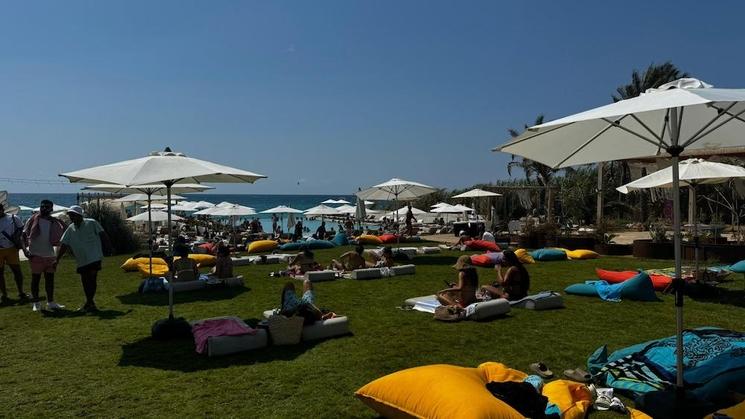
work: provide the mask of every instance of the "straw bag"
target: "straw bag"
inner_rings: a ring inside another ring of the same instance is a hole
[[[304,318],[300,316],[287,317],[279,314],[274,314],[268,318],[268,329],[273,342],[276,345],[291,345],[298,344],[301,339],[304,322]]]

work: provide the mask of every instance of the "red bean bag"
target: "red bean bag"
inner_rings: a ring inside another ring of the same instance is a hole
[[[640,272],[634,271],[612,271],[596,268],[596,273],[599,279],[607,281],[609,283],[620,283],[635,276]],[[652,281],[654,289],[657,291],[664,291],[672,284],[672,278],[668,276],[656,274],[651,274],[650,277]]]
[[[382,243],[387,243],[385,244],[392,243],[397,243],[398,241],[398,236],[393,234],[384,234],[380,236],[379,237]]]
[[[471,250],[480,250],[497,252],[501,251],[500,247],[495,243],[489,241],[481,240],[473,240],[465,242],[466,247]]]
[[[199,247],[206,250],[208,254],[214,254],[216,253],[216,249],[214,244],[210,242],[206,243],[204,243],[198,246]]]
[[[469,258],[471,258],[471,264],[476,265],[474,266],[489,267],[493,267],[495,264],[493,259],[486,254],[481,254],[477,255],[473,255]]]

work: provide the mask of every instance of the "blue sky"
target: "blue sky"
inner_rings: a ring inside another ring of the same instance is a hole
[[[519,128],[541,113],[552,119],[609,102],[616,87],[628,81],[632,69],[669,60],[691,74],[720,87],[744,87],[741,20],[745,3],[676,2],[672,8],[662,2],[634,1],[614,2],[382,1],[71,1],[0,2],[0,178],[56,179],[57,173],[137,157],[167,146],[186,154],[268,175],[269,179],[250,185],[218,185],[217,193],[347,193],[397,176],[449,189],[504,178],[510,156],[490,152],[490,148],[507,140],[507,128]],[[16,192],[74,192],[78,187],[0,181],[0,188]]]

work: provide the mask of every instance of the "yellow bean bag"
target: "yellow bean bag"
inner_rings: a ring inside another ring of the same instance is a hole
[[[152,264],[152,277],[158,277],[165,276],[169,271],[169,267],[166,265],[160,265]],[[150,266],[147,262],[143,264],[138,264],[138,270],[143,278],[147,278],[151,276]]]
[[[273,240],[257,240],[259,241],[254,241],[250,243],[248,249],[248,253],[256,253],[270,251],[274,250],[278,247],[278,243]]]
[[[575,250],[565,250],[568,258],[572,260],[593,259],[598,258],[599,254],[591,250],[583,249],[577,249]]]
[[[149,264],[149,258],[145,257],[138,258],[130,258],[125,261],[120,267],[126,272],[138,272],[138,264]],[[161,258],[153,258],[152,261],[153,265],[165,265],[167,264],[165,260]]]
[[[520,248],[514,251],[514,253],[523,264],[534,264],[535,262],[534,258],[531,255],[526,249]]]
[[[731,407],[717,411],[716,414],[724,416],[716,416],[718,418],[733,418],[731,419],[740,418],[745,418],[745,401]],[[706,419],[711,419],[715,418],[714,414],[708,416],[706,416]]]
[[[213,267],[216,263],[216,256],[207,254],[189,254],[188,258],[193,260],[198,263],[200,267]],[[175,257],[173,261],[180,259],[180,257]]]
[[[370,245],[379,245],[383,244],[382,240],[377,236],[373,235],[361,235],[357,237],[357,243],[365,245],[365,244]]]
[[[443,364],[418,367],[399,371],[370,382],[356,392],[355,396],[382,416],[389,418],[409,418],[413,417],[432,418],[449,418],[462,417],[482,419],[505,418],[523,418],[516,410],[491,394],[486,387],[486,383],[493,382],[522,381],[528,376],[524,373],[507,367],[500,363],[488,362],[480,365],[476,368],[467,368]],[[588,388],[582,384],[561,380],[544,385],[543,395],[560,408],[563,418],[574,419],[583,418],[589,409],[591,397]]]

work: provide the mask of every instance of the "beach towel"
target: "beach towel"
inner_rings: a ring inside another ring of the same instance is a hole
[[[618,350],[609,355],[606,345],[599,348],[588,358],[588,370],[599,385],[626,391],[637,397],[636,407],[648,413],[652,403],[662,404],[660,397],[675,397],[673,392],[676,376],[676,336],[672,336],[662,339],[654,340]],[[715,328],[702,328],[683,331],[684,363],[684,382],[689,395],[697,400],[726,405],[729,392],[745,393],[745,333]]]
[[[213,320],[207,320],[201,323],[195,324],[192,328],[192,332],[194,337],[197,353],[202,354],[205,352],[210,337],[223,336],[236,336],[249,334],[253,335],[257,333],[256,330],[243,325],[234,319],[215,319]]]

